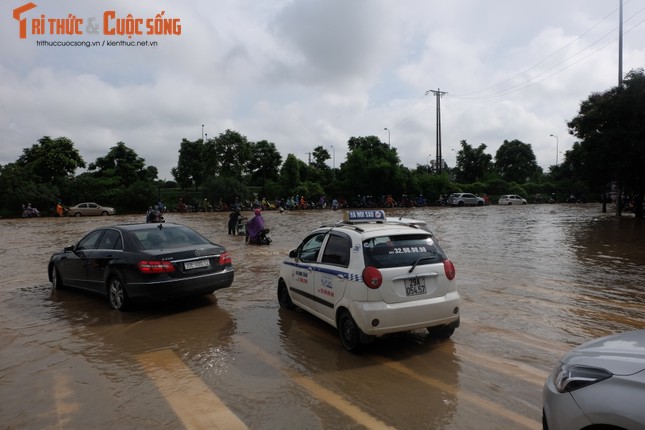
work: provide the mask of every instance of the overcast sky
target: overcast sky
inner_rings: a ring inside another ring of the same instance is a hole
[[[32,0],[36,7],[21,14],[28,34],[20,39],[20,23],[11,14],[30,0],[4,0],[0,10],[0,165],[14,161],[43,136],[70,138],[86,162],[93,162],[121,140],[159,170],[159,178],[171,180],[170,169],[176,165],[181,139],[213,138],[229,128],[253,141],[273,141],[284,158],[290,153],[307,162],[309,152],[319,145],[328,149],[337,168],[345,159],[349,137],[374,135],[397,148],[402,163],[411,169],[436,157],[437,99],[431,90],[445,92],[440,101],[443,157],[451,167],[463,139],[475,148],[484,143],[492,156],[505,139],[531,144],[539,165],[546,170],[575,142],[565,124],[577,114],[581,102],[594,92],[603,92],[618,84],[619,61],[619,0],[488,0],[225,0],[194,1],[130,0]],[[623,73],[645,66],[645,1],[623,0]],[[83,19],[80,36],[42,34],[34,36],[32,19],[66,19],[71,15]],[[104,11],[115,11],[116,19],[108,19],[108,30],[130,14],[143,22],[141,35],[104,35]],[[146,22],[162,12],[165,19],[177,19],[182,33],[146,35]],[[37,46],[37,42],[99,42],[100,47]],[[155,47],[102,46],[108,42],[156,42]],[[98,34],[90,33],[90,24],[98,24]]]

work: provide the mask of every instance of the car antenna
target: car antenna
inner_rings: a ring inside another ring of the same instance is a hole
[[[161,230],[163,228],[163,224],[161,222],[158,226],[159,229]]]

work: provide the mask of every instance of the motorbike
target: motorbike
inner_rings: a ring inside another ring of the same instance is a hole
[[[246,241],[248,244],[265,245],[269,245],[272,241],[268,235],[270,231],[270,229],[262,229],[255,237],[251,237],[251,236],[247,234],[246,237]]]
[[[238,235],[242,235],[246,236],[246,229],[245,222],[243,222],[247,219],[244,217],[240,217],[237,222],[236,229],[236,234]]]

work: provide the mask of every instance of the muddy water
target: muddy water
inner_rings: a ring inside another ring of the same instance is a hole
[[[280,311],[274,294],[280,262],[311,228],[340,218],[340,213],[317,211],[264,214],[274,242],[268,247],[245,246],[243,238],[226,235],[227,213],[168,214],[166,220],[187,224],[232,251],[236,272],[234,285],[209,297],[172,304],[143,305],[128,313],[112,312],[104,299],[76,291],[52,291],[45,275],[49,256],[94,226],[143,220],[143,216],[0,220],[0,422],[5,429],[82,428],[155,429],[211,428],[273,429],[282,428],[321,429],[398,428],[403,429],[456,429],[541,428],[541,387],[548,372],[562,352],[590,338],[645,326],[642,315],[645,299],[645,226],[632,218],[617,219],[594,205],[531,205],[523,207],[435,208],[390,211],[388,215],[405,215],[426,220],[455,264],[462,298],[462,324],[450,341],[434,342],[421,331],[380,339],[358,357],[344,351],[334,330],[304,313]]]

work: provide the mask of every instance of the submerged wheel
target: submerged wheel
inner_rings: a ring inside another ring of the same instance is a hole
[[[287,288],[286,283],[280,279],[277,292],[278,297],[278,301],[280,305],[280,307],[291,310],[295,308],[295,306],[292,301]]]
[[[362,333],[360,329],[356,324],[351,315],[346,309],[340,315],[338,319],[338,331],[344,348],[353,353],[357,352],[361,349],[362,345],[361,337]]]
[[[128,303],[128,299],[126,290],[125,285],[118,276],[114,276],[109,280],[108,285],[108,299],[110,304],[113,309],[120,310],[122,311],[127,309]]]
[[[53,263],[50,269],[51,283],[52,281],[52,287],[54,290],[58,289],[62,289],[64,286],[62,279],[59,272]]]

